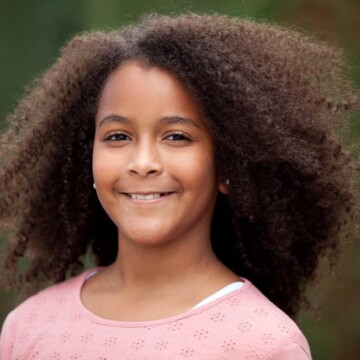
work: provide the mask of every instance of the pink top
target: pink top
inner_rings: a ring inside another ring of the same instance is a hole
[[[54,285],[29,298],[9,314],[4,323],[0,340],[0,360],[40,359],[53,360],[67,359],[76,360],[113,360],[161,359],[226,360],[311,360],[310,351],[306,340],[297,326],[291,319],[265,297],[255,286],[245,279],[242,288],[206,304],[181,314],[160,320],[141,322],[126,322],[107,320],[95,315],[85,308],[80,299],[80,291],[87,275],[95,269],[91,269],[78,276],[59,284]]]

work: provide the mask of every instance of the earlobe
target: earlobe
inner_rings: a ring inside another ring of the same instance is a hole
[[[228,184],[229,186],[229,182],[228,180],[225,182],[220,182],[218,185],[218,190],[222,193],[226,195],[230,194],[229,193],[229,191]]]

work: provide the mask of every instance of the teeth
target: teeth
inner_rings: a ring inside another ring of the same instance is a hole
[[[150,194],[146,195],[136,194],[130,194],[130,195],[132,199],[145,200],[151,200],[155,199],[160,198],[161,195],[159,193],[157,194]]]

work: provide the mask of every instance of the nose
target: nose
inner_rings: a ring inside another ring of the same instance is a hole
[[[141,177],[146,177],[152,175],[157,175],[161,174],[163,170],[163,166],[161,160],[160,155],[157,148],[155,144],[149,141],[144,141],[140,143],[139,142],[138,146],[134,147],[128,163],[128,172],[132,175],[137,175]]]

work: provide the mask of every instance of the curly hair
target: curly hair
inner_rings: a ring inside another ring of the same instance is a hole
[[[248,278],[274,303],[291,316],[295,316],[300,307],[307,304],[304,293],[308,282],[315,278],[318,262],[322,256],[339,253],[341,236],[357,216],[357,206],[354,181],[356,157],[344,150],[338,139],[340,130],[345,128],[352,111],[359,108],[359,92],[352,87],[341,51],[301,33],[273,25],[215,14],[203,15],[190,13],[177,15],[148,14],[137,23],[118,30],[90,32],[76,36],[62,49],[60,57],[52,67],[34,81],[17,107],[8,117],[9,126],[0,139],[0,216],[1,226],[8,240],[3,262],[2,280],[5,285],[35,291],[48,282],[59,282],[83,269],[83,256],[90,250],[97,265],[106,266],[115,260],[117,253],[117,229],[102,208],[92,187],[92,152],[95,129],[94,119],[101,90],[111,72],[126,60],[135,59],[145,66],[159,67],[173,74],[193,96],[204,111],[215,142],[217,171],[220,179],[230,179],[230,195],[218,195],[212,226],[212,246],[219,259],[235,273]],[[22,260],[29,258],[25,267]]]

